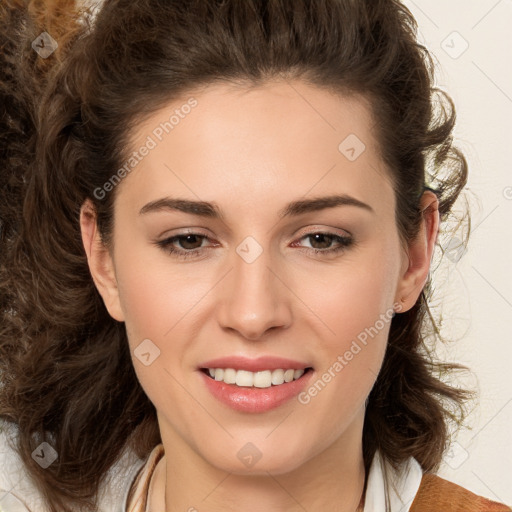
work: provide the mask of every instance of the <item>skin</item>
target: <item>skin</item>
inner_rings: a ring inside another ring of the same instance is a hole
[[[427,191],[422,198],[423,219],[418,237],[405,248],[400,243],[394,215],[395,199],[389,176],[380,156],[368,104],[360,97],[340,97],[303,82],[275,82],[253,89],[218,83],[194,95],[199,104],[159,143],[117,187],[114,217],[114,246],[111,253],[100,242],[91,201],[84,202],[81,213],[81,231],[92,277],[112,318],[125,323],[132,352],[145,339],[151,339],[161,353],[148,367],[133,356],[133,363],[141,385],[156,408],[165,454],[156,471],[151,499],[155,510],[264,511],[333,510],[352,512],[357,509],[364,483],[362,432],[366,401],[382,364],[389,331],[389,322],[307,405],[293,399],[271,411],[256,414],[234,411],[216,400],[206,388],[196,367],[204,360],[229,355],[274,355],[307,361],[314,369],[313,383],[350,347],[357,336],[403,299],[401,313],[413,306],[426,282],[439,225],[437,196]],[[373,212],[353,206],[340,206],[280,220],[277,213],[291,201],[335,194],[348,194],[372,206]],[[149,202],[166,196],[215,202],[223,212],[222,221],[165,209],[140,216],[139,210]],[[175,242],[173,246],[184,251],[199,247],[201,255],[183,261],[153,243],[188,230],[207,235],[194,243]],[[159,124],[186,102],[174,101],[146,120],[132,137],[134,151]],[[353,237],[355,244],[334,255],[313,254],[313,249],[325,250],[337,246],[337,240],[306,237],[321,232]],[[349,134],[355,134],[367,147],[355,161],[350,161],[337,148]],[[235,250],[247,236],[252,236],[264,250],[256,260],[248,264]],[[263,455],[250,469],[239,460],[237,452],[250,441]]]

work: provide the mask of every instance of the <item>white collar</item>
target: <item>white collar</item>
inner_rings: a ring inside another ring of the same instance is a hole
[[[412,457],[402,463],[398,471],[394,471],[391,465],[382,458],[378,449],[370,467],[365,498],[364,512],[408,512],[420,486],[423,474],[420,464]],[[386,509],[386,500],[390,507]]]

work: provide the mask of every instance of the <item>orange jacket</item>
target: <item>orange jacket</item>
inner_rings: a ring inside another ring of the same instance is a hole
[[[433,474],[424,473],[420,486],[410,508],[410,512],[512,512],[512,510],[509,506],[495,502],[477,495],[458,485]]]

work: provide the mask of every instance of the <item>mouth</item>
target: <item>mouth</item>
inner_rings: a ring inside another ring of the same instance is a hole
[[[199,368],[205,375],[212,380],[239,387],[248,388],[258,388],[262,389],[280,386],[300,379],[313,370],[312,366],[304,368],[271,369],[253,372],[246,370],[231,368]]]

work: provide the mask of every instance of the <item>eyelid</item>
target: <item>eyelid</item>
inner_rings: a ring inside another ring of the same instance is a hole
[[[157,236],[155,241],[157,242],[158,240],[165,241],[169,239],[179,237],[183,237],[189,235],[197,235],[211,240],[212,236],[206,232],[203,228],[198,228],[192,227],[190,228],[178,228],[175,230],[168,230],[164,231],[159,235]]]
[[[318,233],[322,233],[327,235],[336,235],[345,238],[353,238],[353,234],[346,230],[341,230],[337,228],[316,225],[312,225],[299,231],[299,233],[293,238],[300,239],[306,236]]]

